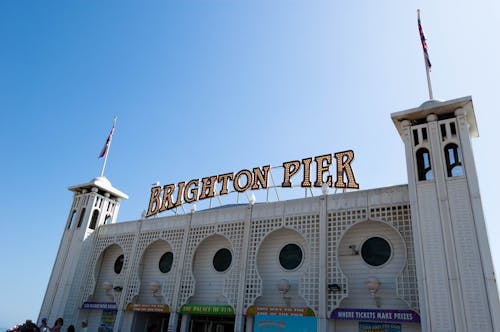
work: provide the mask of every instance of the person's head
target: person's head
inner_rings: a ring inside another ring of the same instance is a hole
[[[67,330],[67,332],[75,332],[75,327],[72,325],[70,325]]]
[[[87,320],[83,320],[81,324],[83,328],[84,328],[88,326],[88,321]]]
[[[60,318],[57,318],[55,322],[55,326],[63,326],[63,318],[59,317]]]
[[[42,326],[46,326],[47,324],[47,318],[42,318],[41,322]]]

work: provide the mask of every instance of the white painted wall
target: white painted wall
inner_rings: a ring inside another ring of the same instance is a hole
[[[285,306],[288,302],[281,295],[277,286],[281,279],[287,279],[290,285],[290,289],[287,296],[290,296],[289,305],[293,306],[302,307],[307,306],[305,300],[299,295],[299,285],[300,277],[305,273],[308,262],[308,255],[309,253],[305,239],[299,233],[294,230],[286,228],[282,228],[273,232],[266,236],[258,248],[257,259],[257,269],[259,274],[262,279],[262,295],[255,300],[255,305]],[[303,260],[301,264],[297,269],[290,271],[285,269],[280,265],[279,258],[280,251],[285,245],[291,243],[299,245],[303,251]]]
[[[376,277],[381,284],[379,290],[376,295],[379,298],[380,308],[395,309],[408,309],[407,304],[397,296],[396,289],[396,278],[403,268],[406,262],[406,249],[402,238],[396,230],[390,226],[382,222],[374,221],[365,221],[354,225],[346,231],[339,244],[338,255],[340,267],[348,279],[349,296],[342,301],[340,307],[353,308],[377,308],[375,300],[369,293],[365,285],[365,281],[371,277]],[[388,241],[392,249],[392,255],[388,262],[378,267],[371,266],[362,260],[361,247],[364,241],[375,236],[381,237]],[[354,255],[352,250],[348,246],[353,245],[359,250],[359,255]]]
[[[195,294],[189,299],[189,303],[202,304],[228,304],[223,292],[225,280],[229,277],[231,269],[238,268],[234,259],[235,254],[229,242],[225,237],[216,234],[209,237],[202,241],[196,250],[193,260],[193,274],[195,281]],[[223,248],[227,248],[232,252],[233,260],[229,269],[223,272],[217,272],[213,266],[213,259],[216,252]]]
[[[151,283],[157,283],[162,284],[166,276],[174,273],[173,269],[166,273],[162,273],[159,268],[159,263],[161,256],[168,252],[172,252],[172,247],[165,241],[159,240],[154,242],[145,250],[139,267],[140,291],[136,301],[140,303],[164,303],[164,298],[161,296],[153,296],[151,289]],[[176,258],[174,255],[174,261]]]

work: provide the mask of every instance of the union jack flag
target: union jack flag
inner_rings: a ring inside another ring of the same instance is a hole
[[[106,156],[107,153],[109,149],[115,128],[115,127],[116,119],[111,130],[108,136],[105,144],[103,148],[98,157],[98,159],[103,157]]]
[[[424,56],[425,58],[425,62],[428,69],[430,71],[432,65],[431,64],[429,57],[427,45],[426,40],[423,29],[421,23],[420,16],[420,12],[418,12],[418,27],[421,41],[423,49]]]

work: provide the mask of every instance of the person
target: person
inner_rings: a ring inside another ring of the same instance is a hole
[[[87,332],[88,330],[88,322],[87,320],[83,320],[81,323],[81,332]]]
[[[47,323],[47,318],[43,317],[41,321],[41,325],[39,327],[40,332],[50,332],[49,327]]]
[[[59,317],[55,322],[54,326],[51,329],[50,327],[50,332],[62,332],[63,320],[63,318]]]
[[[74,325],[70,325],[67,329],[67,332],[76,332]]]
[[[39,329],[37,325],[35,324],[30,320],[26,320],[25,324],[22,325],[19,329],[19,331],[24,332],[39,332]]]

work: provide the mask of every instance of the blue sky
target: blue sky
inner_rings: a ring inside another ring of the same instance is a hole
[[[500,4],[496,1],[335,1],[140,1],[0,1],[0,146],[3,157],[0,164],[2,215],[0,226],[2,300],[0,304],[0,326],[9,326],[28,318],[36,320],[73,197],[66,187],[83,183],[99,175],[101,162],[97,158],[116,114],[118,121],[105,174],[114,185],[131,197],[121,205],[119,221],[136,220],[147,206],[151,183],[158,181],[164,184],[243,169],[351,149],[356,152],[355,171],[362,190],[407,183],[403,144],[390,118],[390,113],[416,107],[428,98],[423,60],[416,22],[416,8],[422,8],[422,19],[429,46],[435,97],[443,100],[473,95],[480,137],[473,142],[485,214],[496,270],[500,269],[500,244],[495,235],[500,234],[498,203],[498,105],[500,48],[497,36],[500,31]]]

